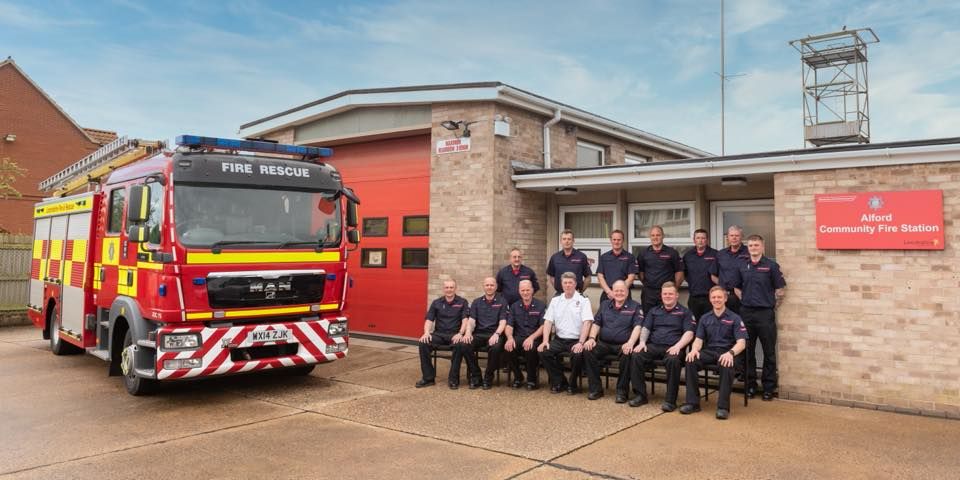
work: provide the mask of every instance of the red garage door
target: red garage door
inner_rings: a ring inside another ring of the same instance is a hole
[[[360,212],[362,233],[361,248],[349,254],[348,267],[354,283],[347,300],[347,312],[351,318],[351,331],[405,337],[417,337],[421,334],[426,305],[429,211],[430,135],[410,137],[336,146],[330,162],[341,172],[346,185],[354,189],[361,199]]]

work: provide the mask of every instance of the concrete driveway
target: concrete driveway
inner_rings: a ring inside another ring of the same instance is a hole
[[[731,419],[723,422],[713,419],[714,400],[704,404],[704,412],[687,417],[659,412],[662,384],[649,406],[634,408],[613,404],[612,394],[592,403],[583,396],[552,395],[544,389],[529,393],[500,386],[488,391],[436,387],[413,389],[419,370],[414,347],[354,339],[348,359],[318,367],[310,377],[259,375],[170,385],[151,397],[127,396],[118,379],[107,377],[104,363],[90,356],[54,357],[37,330],[27,327],[0,328],[0,478],[193,478],[662,478],[955,478],[960,468],[960,421],[785,401],[753,402],[746,409],[735,399]],[[448,365],[440,364],[438,379],[444,378]]]

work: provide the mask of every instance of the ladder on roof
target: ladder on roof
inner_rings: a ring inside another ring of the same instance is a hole
[[[125,135],[107,144],[57,173],[39,183],[39,190],[46,192],[52,192],[53,196],[62,196],[73,193],[92,182],[98,182],[102,177],[115,169],[141,159],[165,147],[164,141],[148,141],[136,139],[128,139]]]

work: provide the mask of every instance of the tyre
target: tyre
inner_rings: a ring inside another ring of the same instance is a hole
[[[54,355],[70,355],[80,353],[82,349],[60,338],[59,333],[61,322],[59,310],[54,303],[49,310],[48,319],[49,342],[51,350]]]
[[[145,395],[154,391],[157,384],[157,380],[140,377],[136,375],[134,367],[135,346],[133,340],[132,330],[128,329],[124,337],[120,359],[120,365],[121,373],[124,385],[128,393],[135,396]]]

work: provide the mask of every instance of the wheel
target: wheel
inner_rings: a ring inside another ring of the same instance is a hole
[[[52,305],[50,309],[48,325],[50,347],[53,354],[58,355],[70,355],[80,353],[82,350],[78,347],[61,339],[59,333],[61,322],[59,311],[56,305]]]
[[[128,329],[125,334],[123,342],[123,348],[121,352],[120,367],[124,385],[129,394],[136,396],[148,394],[155,390],[157,381],[152,379],[145,378],[137,376],[134,369],[134,359],[136,346],[133,343],[133,337],[132,330]]]

